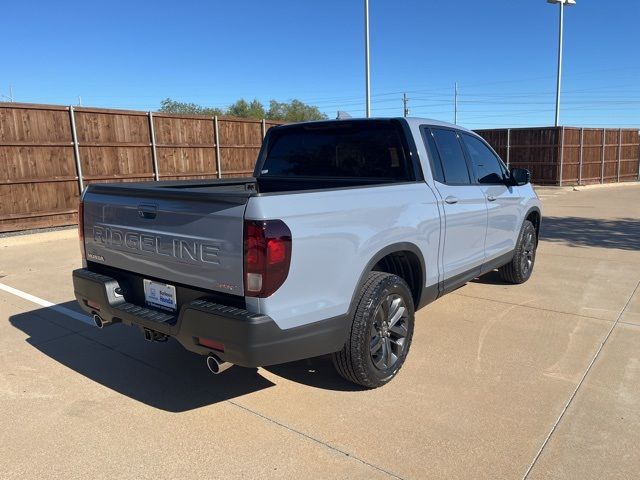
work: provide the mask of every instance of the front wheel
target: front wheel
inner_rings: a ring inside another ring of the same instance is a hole
[[[525,220],[522,226],[519,238],[517,242],[512,261],[499,269],[502,279],[510,283],[519,284],[526,282],[531,276],[535,260],[537,244],[537,239],[536,230],[532,222]]]
[[[389,382],[398,372],[406,359],[412,339],[414,324],[414,309],[412,295],[405,281],[396,275],[380,272],[370,272],[363,288],[354,317],[350,335],[342,350],[333,354],[333,362],[339,374],[349,381],[368,388],[377,388]]]

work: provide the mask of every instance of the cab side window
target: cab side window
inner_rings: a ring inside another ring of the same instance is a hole
[[[461,136],[467,149],[475,173],[480,184],[504,184],[507,174],[506,169],[500,159],[479,139],[469,134],[462,133]]]
[[[440,162],[444,183],[451,185],[467,185],[471,183],[468,167],[463,150],[456,132],[448,129],[432,128],[433,144],[436,147],[429,150],[435,150],[432,156],[436,157]]]

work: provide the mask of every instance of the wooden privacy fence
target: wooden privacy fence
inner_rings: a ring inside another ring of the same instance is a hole
[[[620,182],[640,180],[640,133],[638,129],[609,129],[562,127],[550,127],[546,128],[530,128],[477,130],[475,131],[488,141],[496,151],[510,166],[526,168],[531,171],[533,183],[549,185],[564,185]]]
[[[280,122],[220,117],[171,115],[149,112],[9,103],[0,103],[0,232],[74,224],[77,220],[77,206],[82,186],[94,182],[139,181],[216,178],[251,175],[265,131]],[[497,151],[508,164],[530,169],[535,183],[554,185],[600,183],[639,180],[640,137],[637,129],[605,129],[552,127],[478,131]]]
[[[215,178],[251,175],[266,130],[281,122],[232,118],[173,115],[149,112],[10,103],[0,103],[0,232],[75,224],[77,220],[77,207],[82,186],[96,182],[141,181]]]

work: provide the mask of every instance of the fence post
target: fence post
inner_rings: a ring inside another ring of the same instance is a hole
[[[507,167],[510,168],[510,160],[511,136],[511,130],[509,127],[507,130],[507,146],[506,159]]]
[[[218,117],[217,114],[214,118],[214,138],[215,146],[216,160],[217,178],[221,178],[222,173],[221,170],[220,146],[219,137],[219,128]]]
[[[261,121],[261,129],[262,137],[264,140],[264,138],[266,134],[266,122],[264,118]]]
[[[601,184],[605,183],[604,182],[605,157],[606,141],[606,130],[607,129],[603,128],[602,135],[602,142],[601,163]]]
[[[584,128],[580,128],[580,140],[579,161],[578,183],[580,186],[582,183],[583,157],[584,134]]]
[[[155,130],[154,126],[153,115],[149,110],[148,115],[150,134],[151,145],[152,151],[152,159],[154,179],[155,181],[159,181],[160,176],[159,171],[157,160],[156,141]]]
[[[620,182],[621,162],[622,136],[622,130],[620,127],[619,132],[618,139],[617,160],[617,180],[618,184]]]
[[[77,173],[78,177],[79,193],[82,194],[84,187],[82,168],[80,157],[79,146],[77,136],[75,117],[74,107],[70,105],[69,110],[71,126],[72,138],[74,150],[74,155]]]
[[[565,127],[561,127],[560,153],[559,177],[559,186],[562,186],[563,182],[563,171],[564,149],[564,143],[565,131]]]

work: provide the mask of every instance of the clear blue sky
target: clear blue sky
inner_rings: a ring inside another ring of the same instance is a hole
[[[0,94],[8,96],[10,84],[16,101],[65,104],[77,103],[79,94],[84,105],[140,109],[158,109],[160,100],[167,97],[212,106],[224,106],[241,97],[286,100],[296,98],[315,104],[332,117],[339,108],[359,117],[364,114],[363,99],[364,81],[362,0],[180,1],[40,1],[4,2],[2,8]],[[460,123],[471,128],[553,124],[558,7],[541,0],[488,0],[480,1],[370,0],[373,114],[383,116],[402,115],[401,92],[409,94],[411,115],[453,120],[453,84],[459,82]],[[562,124],[568,125],[601,126],[640,126],[640,2],[636,0],[577,0],[577,6],[566,9]]]

